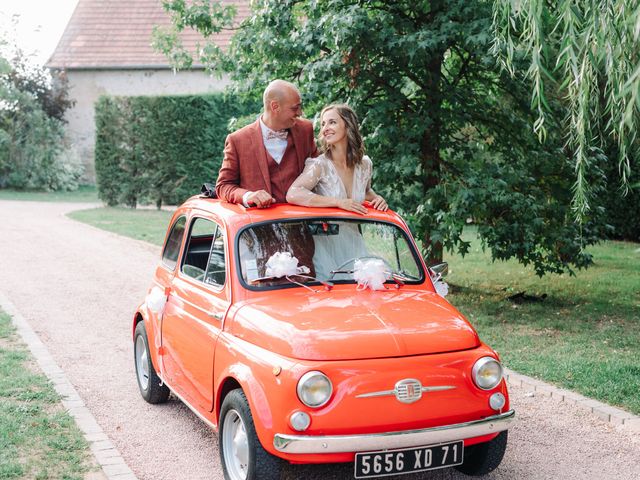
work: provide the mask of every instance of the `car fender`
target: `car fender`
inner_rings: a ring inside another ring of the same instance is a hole
[[[149,309],[145,301],[139,305],[133,318],[132,334],[135,341],[135,329],[140,321],[144,321],[148,341],[151,360],[154,368],[158,374],[162,377],[161,367],[159,358],[161,349],[161,339],[159,331],[159,320],[158,315]]]
[[[299,374],[297,365],[289,360],[226,334],[221,334],[217,345],[214,372],[216,389],[215,418],[218,425],[220,420],[219,416],[224,397],[232,388],[227,387],[230,381],[238,384],[245,394],[251,410],[257,435],[265,449],[271,453],[276,454],[273,444],[274,433],[286,429],[286,414],[274,415],[274,412],[285,412],[291,409],[291,397],[296,395],[295,387]]]
[[[234,389],[234,386],[229,387],[229,383],[238,385],[243,391],[250,405],[252,413],[255,416],[254,421],[260,421],[261,424],[271,424],[272,415],[267,396],[264,388],[260,381],[255,377],[254,373],[249,365],[240,362],[230,365],[221,372],[220,380],[217,386],[216,405],[216,417],[218,417],[224,398],[228,392]]]

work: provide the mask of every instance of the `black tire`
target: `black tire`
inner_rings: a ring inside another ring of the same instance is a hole
[[[136,371],[136,377],[141,395],[148,403],[157,404],[166,402],[170,393],[170,389],[165,385],[161,381],[155,370],[151,359],[145,326],[142,320],[136,326],[134,338],[134,360]],[[146,379],[146,386],[144,381],[140,378]],[[146,363],[146,370],[143,368]]]
[[[225,480],[277,480],[281,478],[284,462],[283,460],[270,454],[264,449],[257,436],[254,423],[248,402],[244,393],[241,389],[235,389],[228,393],[222,404],[219,423],[219,447],[220,457],[223,468]],[[229,448],[234,442],[229,443],[229,438],[232,434],[232,428],[240,428],[239,420],[243,423],[248,449],[248,457],[241,472],[233,462],[237,458]]]
[[[472,476],[480,476],[485,475],[497,468],[500,464],[506,451],[508,435],[508,431],[502,431],[493,440],[466,448],[464,454],[464,463],[454,468],[467,475]]]

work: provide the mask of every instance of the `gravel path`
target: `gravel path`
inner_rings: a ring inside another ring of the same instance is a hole
[[[68,219],[64,213],[84,207],[74,204],[0,201],[0,290],[17,308],[31,325],[132,469],[141,480],[221,479],[215,434],[179,401],[173,399],[161,406],[150,406],[140,398],[134,374],[131,335],[131,319],[136,306],[145,297],[159,254],[159,248],[102,231]],[[511,387],[512,401],[519,419],[510,432],[509,448],[501,467],[488,477],[496,479],[636,479],[640,477],[640,436],[622,427],[615,427],[574,406],[548,397],[534,396],[521,387]],[[313,478],[342,479],[352,477],[352,466],[335,466],[291,469],[286,473],[289,479]],[[402,477],[406,480],[468,478],[448,470]]]

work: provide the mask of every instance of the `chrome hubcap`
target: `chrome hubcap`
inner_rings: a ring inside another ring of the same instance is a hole
[[[135,348],[136,368],[139,384],[143,390],[147,390],[149,385],[149,366],[147,354],[146,344],[142,335],[139,335],[136,340]]]
[[[230,410],[225,417],[224,422],[222,439],[225,465],[230,478],[233,480],[246,480],[248,473],[249,450],[248,439],[244,423],[236,410]]]

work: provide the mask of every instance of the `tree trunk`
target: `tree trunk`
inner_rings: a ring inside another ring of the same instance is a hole
[[[444,51],[435,53],[427,64],[429,74],[427,75],[425,89],[428,93],[428,110],[431,120],[431,124],[423,134],[421,142],[421,162],[423,174],[423,189],[425,197],[429,195],[429,191],[439,185],[441,173],[440,139],[441,131],[441,104],[442,100],[441,89],[442,74],[441,70],[444,57]],[[440,241],[432,242],[429,236],[429,232],[423,232],[423,239],[425,248],[429,253],[425,261],[430,265],[441,262],[443,258],[443,246]]]

